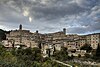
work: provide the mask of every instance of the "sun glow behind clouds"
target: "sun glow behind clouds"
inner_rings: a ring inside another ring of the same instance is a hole
[[[29,22],[32,22],[32,17],[29,17]]]
[[[32,22],[32,17],[30,17],[29,12],[28,10],[24,10],[23,13],[24,16],[27,17],[28,17],[29,22]]]
[[[41,4],[48,4],[46,3],[50,0],[41,0]]]
[[[25,10],[23,13],[24,16],[28,16],[29,14],[29,12]]]

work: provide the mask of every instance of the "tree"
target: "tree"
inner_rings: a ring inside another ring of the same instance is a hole
[[[4,30],[0,29],[0,41],[6,39],[6,35],[5,34],[6,32]]]
[[[41,42],[39,42],[38,46],[41,50],[42,47]]]
[[[90,58],[92,56],[90,54],[86,53],[85,56],[85,58]]]
[[[59,60],[64,61],[68,59],[68,55],[67,48],[63,47],[62,47],[61,51],[56,51],[54,54],[55,59]]]
[[[99,45],[98,43],[97,48],[93,53],[92,59],[93,58],[95,60],[100,62],[100,43]]]
[[[50,56],[50,49],[47,49],[47,52],[49,58]]]
[[[81,58],[81,56],[82,55],[78,54],[78,58]]]
[[[90,52],[92,49],[91,45],[87,44],[83,45],[80,49],[82,50],[86,50],[86,52]]]
[[[0,44],[0,55],[2,56],[5,52],[6,50],[2,44]]]
[[[96,51],[96,57],[100,57],[100,45],[98,44]]]
[[[19,49],[16,51],[16,55],[19,59],[20,58],[25,61],[25,60],[29,60],[34,61],[32,60],[37,61],[41,61],[42,56],[41,55],[41,50],[38,48],[27,48],[25,49]]]
[[[74,58],[73,53],[70,58],[71,59],[73,59]]]

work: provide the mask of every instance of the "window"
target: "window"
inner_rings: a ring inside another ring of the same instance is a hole
[[[93,42],[94,44],[94,41]]]
[[[98,41],[95,42],[98,43]]]

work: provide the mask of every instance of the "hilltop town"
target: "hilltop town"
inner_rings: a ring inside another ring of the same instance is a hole
[[[37,30],[35,31],[37,32],[30,32],[30,30],[24,30],[22,25],[20,23],[18,30],[13,30],[6,32],[2,30],[1,29],[2,34],[0,38],[1,42],[0,43],[0,51],[1,53],[0,60],[1,58],[0,63],[1,61],[0,65],[8,65],[6,66],[12,65],[16,66],[25,65],[26,67],[28,66],[32,66],[36,67],[38,65],[40,67],[42,64],[42,67],[48,67],[48,63],[49,63],[51,67],[52,67],[53,64],[55,65],[53,67],[68,67],[77,66],[81,67],[88,66],[95,66],[99,67],[100,58],[100,33],[96,33],[84,35],[72,34],[66,34],[66,30],[64,27],[62,31],[60,31],[52,33],[42,34]],[[10,61],[9,59],[10,57]],[[20,57],[20,61],[19,59]],[[3,35],[4,34],[6,35]]]
[[[98,45],[99,43],[100,45],[100,33],[97,33],[85,35],[70,34],[66,34],[66,30],[65,28],[61,31],[56,32],[52,33],[42,34],[38,32],[38,29],[37,31],[33,33],[34,32],[30,32],[30,30],[23,30],[23,29],[22,25],[19,25],[19,29],[17,30],[13,30],[6,34],[6,40],[3,40],[2,42],[5,47],[10,48],[14,47],[19,48],[21,45],[24,49],[30,47],[32,48],[37,47],[41,49],[41,53],[42,52],[44,57],[47,57],[48,56],[47,51],[49,48],[51,53],[49,54],[52,55],[53,55],[54,51],[56,50],[60,51],[62,46],[63,47],[64,47],[68,49],[69,55],[79,56],[77,55],[81,54],[79,55],[84,56],[86,52],[86,50],[80,50],[82,46],[86,45],[90,46],[93,50],[92,52],[96,50]],[[75,51],[74,53],[71,51]]]
[[[100,67],[100,0],[0,0],[0,67]]]

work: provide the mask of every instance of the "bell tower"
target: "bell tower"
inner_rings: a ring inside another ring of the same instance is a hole
[[[19,30],[22,30],[22,25],[20,23],[19,28]]]
[[[66,28],[63,28],[63,33],[66,34]]]

